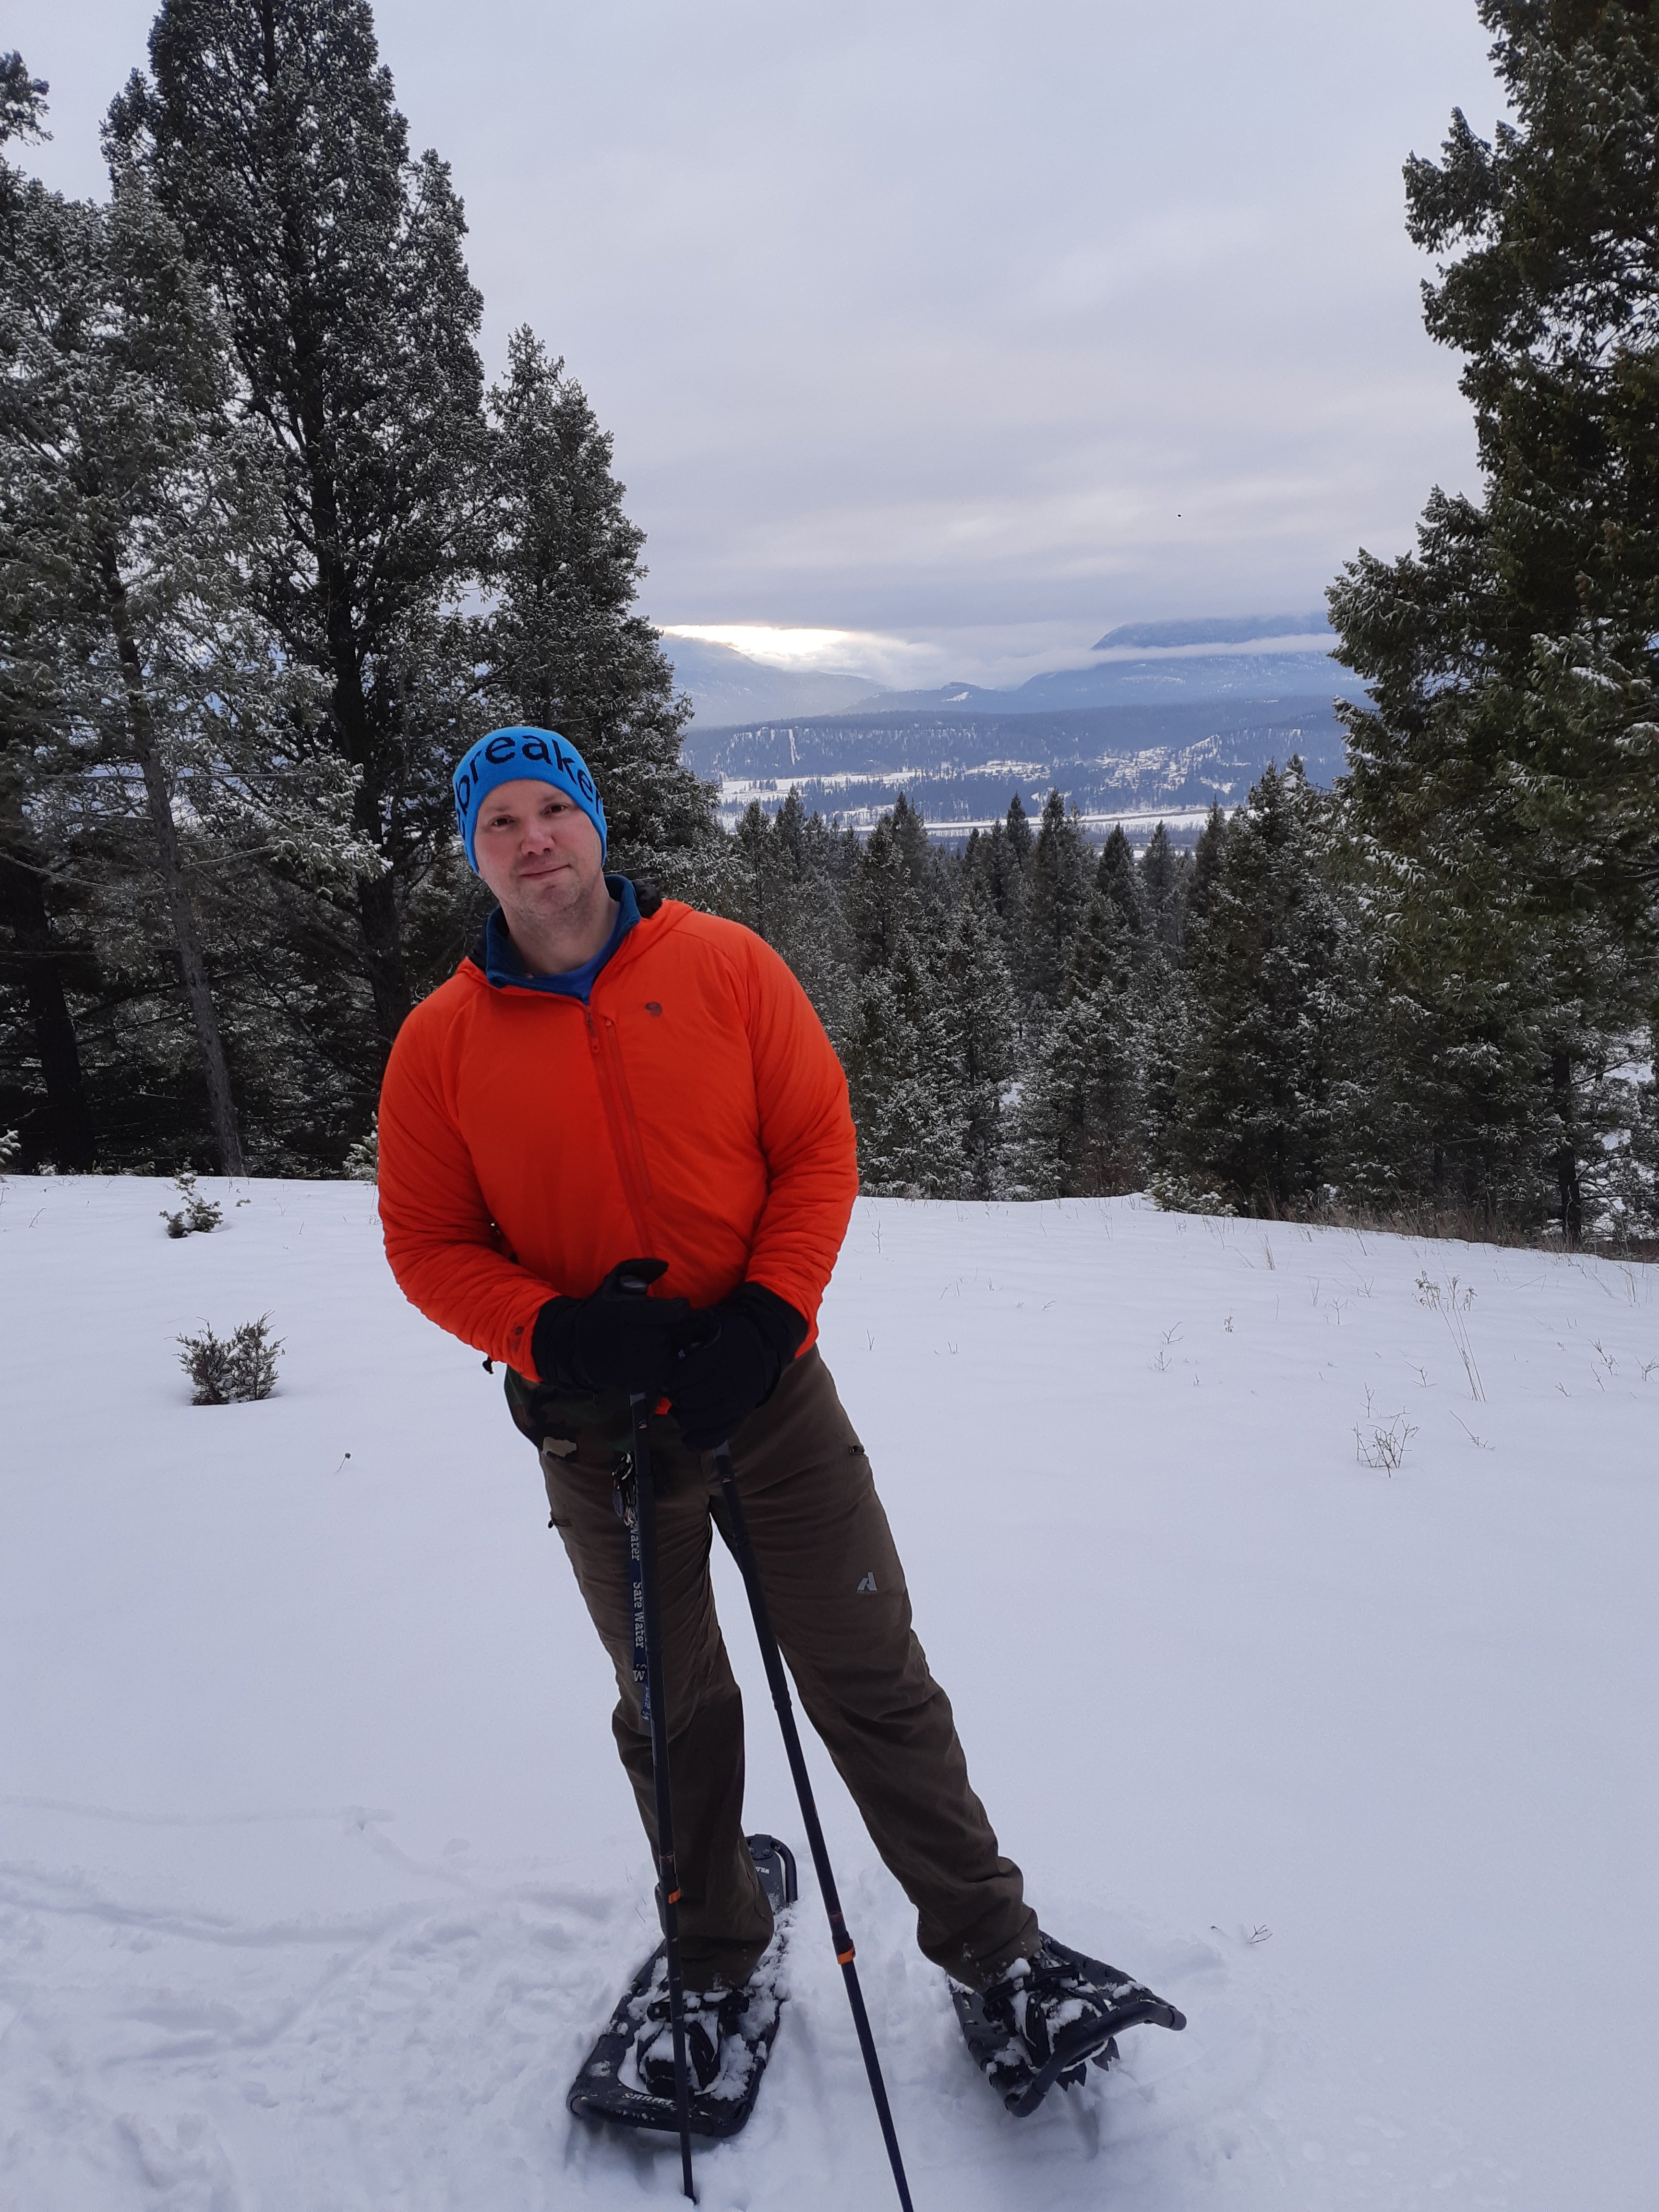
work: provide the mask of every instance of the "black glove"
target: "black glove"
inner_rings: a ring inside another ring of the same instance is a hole
[[[808,1332],[805,1319],[784,1300],[759,1285],[745,1283],[720,1305],[693,1312],[678,1334],[679,1348],[665,1389],[686,1444],[704,1451],[727,1441],[742,1420],[769,1396]]]
[[[612,1270],[590,1297],[556,1297],[541,1308],[533,1328],[531,1352],[542,1382],[588,1393],[611,1389],[633,1394],[655,1394],[665,1385],[678,1340],[691,1310],[684,1297],[652,1298],[644,1294],[647,1287],[665,1273],[668,1263],[658,1258],[626,1260]]]

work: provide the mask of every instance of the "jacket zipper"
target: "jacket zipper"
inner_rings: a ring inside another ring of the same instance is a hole
[[[590,1006],[583,1005],[583,1013],[610,1133],[629,1205],[641,1243],[641,1256],[653,1255],[653,1233],[649,1219],[650,1181],[614,1023],[608,1016],[596,1019]]]

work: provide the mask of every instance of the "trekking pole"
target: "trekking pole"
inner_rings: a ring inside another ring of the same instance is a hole
[[[639,1618],[635,1625],[635,1640],[643,1642],[646,1674],[645,1702],[651,1735],[661,1919],[664,1937],[684,2197],[696,2203],[690,2143],[689,2077],[678,1917],[679,1894],[673,1837],[666,1705],[663,1687],[660,1606],[658,1583],[654,1495],[648,1437],[652,1399],[644,1394],[629,1394],[635,1514],[631,1537],[637,1548]]]
[[[903,2212],[914,2210],[878,2060],[854,1962],[855,1949],[842,1910],[797,1726],[787,1679],[775,1635],[738,1492],[729,1443],[722,1443],[714,1453],[732,1550],[744,1580],[820,1888],[884,2139]]]

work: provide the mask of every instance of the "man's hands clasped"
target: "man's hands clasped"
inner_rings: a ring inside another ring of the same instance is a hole
[[[621,1262],[588,1298],[556,1297],[542,1307],[532,1336],[532,1355],[543,1382],[586,1391],[609,1389],[668,1400],[688,1446],[706,1451],[726,1441],[745,1417],[769,1397],[806,1334],[806,1322],[793,1307],[760,1285],[745,1283],[714,1307],[693,1309],[684,1297],[651,1298],[647,1290],[667,1269],[661,1259],[642,1258]]]
[[[667,1263],[659,1258],[626,1260],[610,1271],[596,1291],[586,1298],[562,1297],[548,1301],[540,1310],[532,1334],[532,1357],[542,1382],[584,1392],[618,1390],[632,1395],[659,1390],[673,1355],[676,1336],[693,1310],[684,1297],[651,1298],[647,1287],[666,1272]]]
[[[666,1388],[685,1443],[694,1449],[707,1450],[727,1440],[743,1419],[769,1396],[804,1340],[808,1324],[788,1303],[758,1284],[744,1283],[718,1305],[693,1313],[677,1352],[676,1370]]]

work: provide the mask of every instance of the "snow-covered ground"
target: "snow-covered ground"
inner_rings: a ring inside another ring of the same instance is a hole
[[[1185,2035],[1133,2031],[1121,2070],[1014,2122],[972,2071],[907,1911],[821,1756],[820,1790],[919,2208],[1509,2207],[1511,2212],[1647,2212],[1658,2190],[1655,1505],[1659,1502],[1659,1271],[1512,1251],[1172,1217],[1127,1200],[1014,1208],[861,1203],[825,1310],[824,1347],[877,1466],[935,1669],[953,1694],[978,1787],[1054,1932],[1148,1978],[1191,2015]],[[577,2059],[652,1936],[651,1873],[608,1738],[609,1680],[495,1379],[403,1304],[382,1261],[372,1189],[349,1184],[237,1186],[218,1233],[169,1242],[160,1182],[11,1179],[0,1202],[0,2203],[14,2212],[326,2212],[629,2205],[677,2194],[675,2156],[570,2122],[562,2096]],[[704,2206],[811,2211],[891,2201],[838,1977],[808,1881],[775,2064],[747,2136],[698,2159]],[[205,1317],[221,1330],[268,1309],[285,1344],[279,1395],[263,1404],[192,1408],[173,1340]],[[738,1587],[724,1568],[721,1606],[750,1698],[751,1821],[800,1837]],[[1391,1426],[1406,1447],[1396,1472],[1358,1464],[1355,1441]],[[1449,1320],[1451,1276],[1483,1395],[1475,1396]]]

